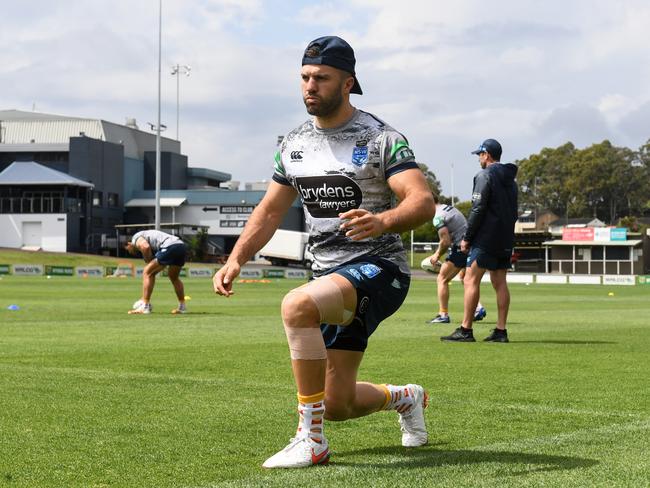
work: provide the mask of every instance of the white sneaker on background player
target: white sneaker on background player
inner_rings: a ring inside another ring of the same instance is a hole
[[[317,442],[305,435],[298,437],[292,438],[286,447],[266,460],[262,466],[265,468],[302,468],[320,464],[328,464],[330,453],[327,440],[323,437],[321,442]]]
[[[128,312],[128,314],[150,314],[152,311],[152,307],[151,303],[146,304],[140,300],[134,304],[133,309]]]

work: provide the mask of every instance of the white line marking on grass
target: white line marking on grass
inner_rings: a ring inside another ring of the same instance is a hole
[[[572,443],[583,438],[589,438],[595,435],[607,436],[630,432],[650,430],[650,419],[646,419],[624,424],[615,424],[594,428],[581,429],[571,432],[557,434],[495,443],[491,444],[471,447],[472,450],[481,451],[486,451],[508,449],[540,447],[546,445],[551,445],[555,446],[565,443]]]
[[[217,385],[226,385],[231,383],[236,380],[232,378],[210,378],[176,375],[169,375],[161,373],[122,371],[117,371],[109,369],[98,369],[63,367],[46,367],[35,365],[15,365],[14,364],[0,364],[0,369],[32,372],[36,374],[43,373],[51,373],[75,375],[91,379],[95,379],[104,380],[108,378],[165,380],[171,382],[182,382],[201,383]],[[268,381],[259,381],[255,382],[237,379],[238,385],[249,387],[268,387],[279,388],[275,385],[270,385]],[[290,389],[290,385],[287,385],[287,389]]]
[[[550,405],[528,404],[524,403],[520,404],[505,404],[481,401],[472,401],[472,405],[484,409],[493,409],[497,411],[504,409],[516,411],[539,413],[561,414],[585,416],[595,416],[619,418],[640,419],[645,419],[646,417],[640,413],[603,411],[591,409],[581,409],[569,407],[559,407]],[[466,406],[467,402],[463,400],[448,400],[443,402],[438,402],[448,405],[461,405]]]

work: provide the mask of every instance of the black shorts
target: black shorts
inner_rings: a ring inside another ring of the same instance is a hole
[[[457,268],[466,268],[467,254],[463,253],[458,245],[454,244],[450,248],[447,254],[446,261],[450,262]]]
[[[479,267],[492,271],[499,269],[511,269],[511,255],[502,255],[500,256],[491,254],[477,247],[472,247],[467,257],[466,266],[470,267],[475,260]]]
[[[326,348],[364,352],[367,346],[368,339],[382,321],[397,311],[407,295],[410,284],[410,276],[400,271],[397,265],[383,258],[368,258],[363,260],[345,264],[328,271],[325,275],[335,273],[342,276],[352,283],[357,292],[357,302],[354,319],[349,325],[344,326],[329,324],[321,324],[321,329],[325,342]]]
[[[159,264],[167,266],[170,265],[178,266],[182,267],[185,263],[186,259],[187,248],[184,243],[178,243],[158,251],[155,256]]]

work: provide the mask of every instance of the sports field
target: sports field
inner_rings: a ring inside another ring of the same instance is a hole
[[[333,452],[331,465],[303,470],[265,471],[260,466],[264,459],[285,446],[296,426],[295,395],[278,308],[283,294],[299,281],[236,284],[236,295],[230,299],[213,296],[209,280],[185,280],[191,314],[175,317],[168,313],[175,304],[169,282],[160,277],[154,295],[152,316],[130,316],[125,313],[140,293],[140,281],[133,279],[27,278],[2,277],[0,289],[0,487],[136,487],[287,486],[594,487],[650,487],[650,286],[513,285],[509,344],[448,344],[437,339],[457,326],[433,326],[423,323],[435,314],[433,280],[415,280],[405,305],[374,334],[362,366],[362,378],[373,382],[420,383],[428,389],[432,400],[427,415],[431,444],[418,449],[402,449],[396,414],[387,411],[353,421],[325,424]],[[477,325],[475,335],[479,341],[495,323],[494,293],[483,285],[488,318]],[[451,319],[460,319],[460,286],[452,284]],[[20,311],[6,310],[9,304],[20,305]]]

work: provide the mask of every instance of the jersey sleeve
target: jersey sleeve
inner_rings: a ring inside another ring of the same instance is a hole
[[[439,230],[440,229],[447,226],[443,215],[439,214],[436,214],[433,219],[433,224],[435,228]]]
[[[388,129],[385,133],[383,149],[383,155],[385,178],[387,179],[400,172],[409,169],[418,169],[414,154],[412,150],[409,146],[408,141],[403,135],[396,131]]]
[[[287,177],[285,168],[282,162],[282,148],[276,152],[275,157],[274,172],[272,177],[273,181],[286,186],[292,186]]]

